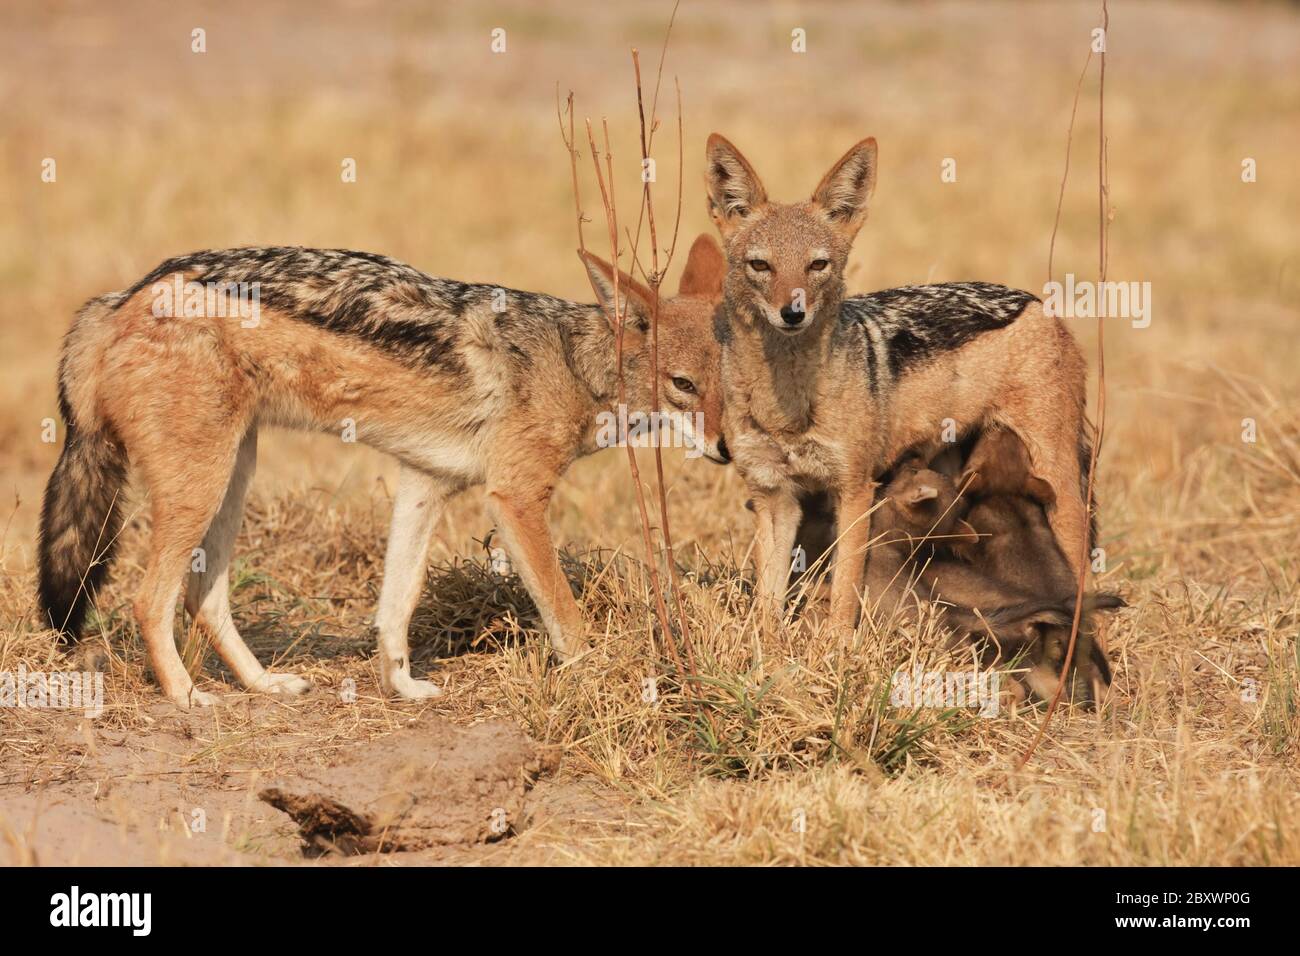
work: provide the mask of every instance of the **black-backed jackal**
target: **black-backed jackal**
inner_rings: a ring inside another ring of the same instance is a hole
[[[771,202],[753,167],[727,139],[713,133],[706,149],[709,211],[723,238],[728,261],[724,311],[714,329],[723,347],[724,431],[754,504],[760,594],[779,604],[783,600],[804,497],[825,490],[834,502],[839,522],[830,614],[838,626],[853,627],[861,606],[864,560],[878,475],[910,448],[941,448],[943,442],[993,422],[1019,433],[1029,448],[1034,470],[1056,493],[1048,519],[1073,568],[1079,569],[1090,526],[1081,491],[1080,456],[1086,445],[1084,411],[1085,362],[1069,331],[1031,294],[984,283],[954,283],[900,288],[847,299],[843,274],[852,241],[867,217],[867,202],[876,180],[877,150],[874,138],[860,141],[831,168],[806,202]]]
[[[411,676],[406,630],[424,581],[429,540],[443,502],[467,486],[485,484],[490,512],[510,557],[540,612],[557,657],[568,660],[585,648],[582,615],[559,565],[545,513],[556,481],[574,459],[598,449],[598,416],[617,402],[612,267],[593,255],[584,261],[603,304],[585,305],[544,295],[438,279],[383,256],[339,250],[249,248],[195,253],[166,261],[126,291],[96,298],[83,307],[65,341],[59,372],[61,412],[68,428],[64,448],[46,488],[41,524],[38,591],[47,622],[69,640],[79,637],[89,600],[102,583],[121,520],[119,498],[130,464],[150,492],[152,546],[134,610],[163,693],[182,706],[213,703],[213,697],[196,689],[178,654],[172,631],[176,603],[195,548],[205,549],[205,570],[191,573],[184,602],[239,680],[252,690],[297,693],[309,686],[301,677],[268,673],[243,642],[230,617],[227,572],[255,462],[258,430],[271,425],[339,433],[351,423],[356,439],[397,457],[401,466],[376,621],[383,689],[409,699],[437,695],[437,685]],[[707,457],[724,462],[718,353],[710,333],[725,264],[714,240],[702,235],[691,250],[677,298],[663,300],[658,317],[662,407],[704,424],[689,437]],[[649,290],[622,274],[619,297],[625,297],[625,365],[628,408],[650,411]],[[172,286],[181,289],[255,290],[259,298],[255,323],[221,308],[207,317],[157,305]]]

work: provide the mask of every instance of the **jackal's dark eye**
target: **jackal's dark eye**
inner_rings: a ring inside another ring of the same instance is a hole
[[[758,259],[749,259],[747,265],[756,272],[766,272],[770,270],[769,264],[766,260]]]
[[[823,258],[812,260],[808,267],[810,271],[824,271],[829,265],[829,260]]]
[[[682,392],[688,394],[694,394],[696,390],[695,384],[686,378],[678,376],[674,376],[671,381],[675,387]]]

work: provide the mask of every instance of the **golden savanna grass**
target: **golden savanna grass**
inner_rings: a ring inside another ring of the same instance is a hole
[[[673,528],[712,727],[686,701],[659,657],[627,461],[612,451],[579,463],[559,489],[551,515],[599,646],[577,667],[549,667],[538,622],[517,579],[493,574],[483,543],[490,529],[477,491],[456,501],[438,527],[432,573],[412,630],[415,666],[447,684],[448,695],[419,705],[379,699],[368,618],[377,595],[395,466],[333,436],[267,435],[237,554],[233,596],[237,623],[260,658],[309,677],[319,690],[305,698],[273,703],[238,697],[213,659],[203,686],[233,697],[217,712],[175,715],[153,689],[129,607],[148,531],[138,497],[89,644],[106,655],[107,712],[93,726],[51,711],[0,710],[0,861],[88,859],[85,847],[45,844],[34,821],[63,800],[122,833],[182,829],[176,812],[206,805],[222,820],[219,843],[196,857],[150,848],[142,859],[261,862],[298,859],[279,816],[251,798],[258,782],[429,713],[465,723],[501,716],[565,750],[554,799],[517,838],[477,851],[413,859],[580,863],[1299,864],[1300,409],[1297,277],[1300,11],[1288,4],[1129,3],[1112,2],[1106,90],[1111,206],[1109,278],[1152,283],[1151,327],[1107,320],[1107,425],[1098,474],[1106,584],[1129,598],[1107,633],[1117,680],[1099,714],[1063,707],[1025,770],[1012,773],[1042,715],[896,708],[888,700],[895,669],[960,667],[935,630],[870,623],[847,650],[808,620],[774,633],[757,627],[745,580],[751,529],[735,473],[666,452]],[[41,440],[43,419],[57,417],[54,383],[59,340],[83,299],[128,285],[167,256],[199,248],[254,244],[338,245],[389,254],[434,274],[590,299],[576,255],[568,162],[555,121],[555,89],[575,91],[579,117],[610,118],[621,219],[634,222],[640,165],[629,47],[655,64],[670,4],[496,2],[482,5],[229,3],[197,6],[137,3],[9,3],[0,16],[0,92],[6,105],[0,164],[0,449],[6,501],[0,586],[0,671],[66,669],[34,605],[34,537],[41,490],[59,449]],[[852,261],[854,292],[920,281],[979,279],[1041,290],[1073,96],[1098,4],[1026,2],[895,4],[686,2],[679,12],[665,72],[680,78],[686,116],[683,243],[707,228],[702,181],[703,139],[717,128],[752,158],[774,196],[801,197],[849,144],[871,134],[880,142],[879,189]],[[1056,276],[1096,277],[1096,73],[1085,79],[1055,261]],[[661,236],[677,189],[674,95],[664,93],[656,148]],[[585,179],[589,246],[605,252],[593,182]],[[1072,325],[1095,364],[1095,323]],[[489,53],[491,28],[507,29],[507,53]],[[807,54],[789,51],[793,27],[807,30]],[[207,53],[190,52],[192,28],[207,30]],[[357,183],[340,182],[343,159],[357,160]],[[57,182],[40,181],[43,158],[57,160]],[[956,159],[957,182],[940,181],[943,159]],[[1255,160],[1257,182],[1242,182],[1243,159]]]

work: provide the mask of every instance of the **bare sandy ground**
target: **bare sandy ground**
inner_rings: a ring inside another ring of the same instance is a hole
[[[73,714],[54,715],[47,725],[66,754],[75,755],[75,767],[48,775],[40,765],[5,774],[0,786],[0,865],[300,865],[305,863],[361,865],[564,863],[566,841],[580,840],[584,829],[621,828],[626,818],[614,793],[580,781],[552,782],[561,757],[555,748],[540,747],[511,723],[497,720],[463,728],[435,715],[415,717],[394,734],[321,750],[312,739],[321,729],[276,734],[262,741],[292,758],[273,776],[250,760],[225,760],[220,770],[204,766],[221,741],[212,737],[213,714],[185,714],[160,701],[145,732],[119,733],[99,730]],[[225,720],[256,722],[275,702],[252,699],[232,704]],[[302,823],[301,827],[271,802],[288,806]]]

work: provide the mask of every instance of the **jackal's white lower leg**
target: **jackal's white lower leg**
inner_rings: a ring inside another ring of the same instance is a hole
[[[771,622],[783,620],[788,587],[801,515],[798,499],[788,492],[755,493],[753,500],[756,523],[756,544],[757,590],[762,612]]]
[[[855,629],[863,603],[863,591],[867,547],[870,541],[871,511],[875,501],[876,485],[871,483],[850,490],[841,495],[837,508],[837,533],[836,557],[831,584],[831,624],[838,630],[847,632]]]
[[[156,678],[164,694],[183,709],[214,704],[218,700],[214,695],[197,690],[179,655],[174,636],[174,617],[182,581],[192,556],[192,545],[181,532],[187,522],[174,520],[166,509],[155,503],[152,551],[143,581],[134,603],[134,611]]]
[[[444,485],[422,472],[404,465],[400,472],[385,559],[384,575],[376,618],[378,634],[381,685],[385,692],[407,699],[421,699],[441,695],[441,689],[434,682],[412,678],[409,651],[408,627],[426,578],[428,553],[432,532],[448,493]]]
[[[190,556],[187,551],[156,555],[151,560],[139,593],[134,603],[134,612],[157,681],[164,695],[180,707],[187,710],[194,706],[209,706],[217,702],[217,696],[197,690],[178,653],[173,631],[176,602],[181,588],[181,580]]]

